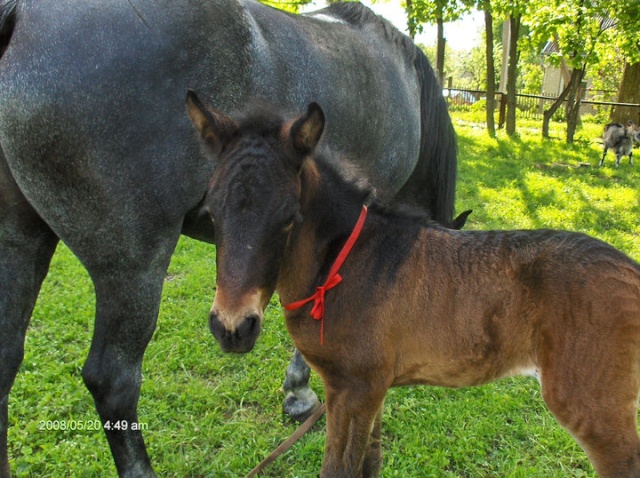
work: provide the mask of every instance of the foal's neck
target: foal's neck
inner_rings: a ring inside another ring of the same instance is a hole
[[[282,264],[277,289],[283,303],[291,302],[309,294],[324,280],[343,245],[355,226],[367,193],[361,192],[340,180],[337,173],[326,166],[309,161],[302,169],[302,179],[301,210],[304,220],[291,231]]]

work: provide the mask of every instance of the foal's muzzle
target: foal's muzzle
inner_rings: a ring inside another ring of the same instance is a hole
[[[259,289],[242,294],[226,294],[224,290],[219,288],[216,294],[209,316],[209,328],[224,352],[246,353],[252,350],[260,333],[263,314],[269,299],[263,291]]]
[[[260,333],[261,325],[260,317],[254,313],[247,315],[234,330],[229,330],[222,322],[218,313],[212,310],[209,319],[209,325],[211,332],[218,342],[223,352],[245,353],[252,350]]]

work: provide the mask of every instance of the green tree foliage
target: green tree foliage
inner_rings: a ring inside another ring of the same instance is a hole
[[[408,17],[409,31],[413,30],[417,33],[420,33],[424,24],[436,24],[439,19],[443,20],[446,23],[458,20],[462,15],[468,11],[468,4],[461,0],[413,0],[409,6],[405,1],[404,7]]]
[[[448,79],[451,78],[454,88],[482,90],[486,89],[487,69],[486,64],[486,60],[482,46],[476,46],[468,50],[453,50],[447,45],[445,51],[445,62],[444,75],[446,80],[444,85],[448,84]],[[436,45],[427,46],[423,45],[419,45],[431,62],[435,64],[436,52]]]
[[[438,76],[442,84],[444,84],[445,72],[445,50],[444,23],[452,22],[458,19],[469,10],[468,4],[461,0],[405,0],[404,6],[408,19],[408,28],[411,36],[414,37],[416,32],[421,32],[423,24],[437,24],[437,46],[435,68]]]
[[[551,61],[559,64],[561,57],[573,68],[580,68],[585,64],[592,64],[598,61],[598,44],[603,38],[603,34],[612,26],[607,21],[607,12],[600,6],[601,1],[583,0],[564,0],[560,2],[556,0],[534,0],[535,6],[526,20],[531,29],[534,38],[538,38],[542,42],[553,39],[557,42],[559,51],[551,56]]]
[[[308,4],[313,0],[259,0],[260,2],[273,7],[286,11],[293,13],[299,13],[300,8]]]
[[[632,64],[640,62],[640,2],[635,1],[629,2],[612,2],[606,4],[608,16],[615,22],[615,28],[611,31],[612,45],[608,45],[616,49],[626,56],[628,62]]]
[[[567,85],[561,96],[562,100],[567,99],[567,142],[572,142],[579,118],[580,96],[582,82],[588,69],[607,61],[621,53],[626,56],[637,57],[637,52],[640,41],[638,30],[640,26],[640,11],[637,4],[618,5],[602,0],[533,0],[535,6],[527,20],[534,37],[544,41],[553,39],[558,44],[558,52],[549,59],[557,64],[564,60],[572,70],[571,80]],[[545,121],[542,132],[548,131],[548,121],[560,104],[560,99],[545,114]]]

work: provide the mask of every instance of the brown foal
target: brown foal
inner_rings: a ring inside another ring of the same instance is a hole
[[[253,112],[237,121],[207,108],[191,92],[186,107],[210,152],[220,158],[202,206],[213,218],[217,240],[217,292],[210,315],[210,327],[225,351],[248,352],[257,340],[265,306],[276,289],[285,305],[311,297],[309,302],[285,313],[288,332],[308,363],[322,378],[326,387],[327,431],[322,477],[378,477],[381,465],[380,430],[383,401],[390,386],[417,384],[457,387],[477,385],[515,374],[537,375],[547,407],[584,449],[600,477],[640,477],[640,442],[636,425],[640,370],[640,266],[615,248],[583,234],[557,231],[452,231],[411,213],[371,204],[363,226],[337,271],[331,270],[372,194],[365,186],[346,183],[324,157],[332,153],[316,148],[324,127],[324,115],[318,104],[311,104],[305,114],[288,122],[268,111]]]

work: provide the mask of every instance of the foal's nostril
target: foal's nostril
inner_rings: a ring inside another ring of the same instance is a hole
[[[209,316],[209,324],[210,330],[224,352],[246,353],[252,349],[259,334],[260,330],[260,317],[256,314],[251,314],[245,317],[241,324],[233,331],[227,329],[216,312],[212,311]]]
[[[212,334],[218,339],[222,337],[225,333],[225,329],[223,325],[219,319],[217,312],[211,312],[209,316],[209,327]]]
[[[243,322],[239,325],[236,332],[238,336],[242,338],[252,336],[256,333],[256,330],[259,325],[259,318],[256,314],[252,314],[247,316]]]

